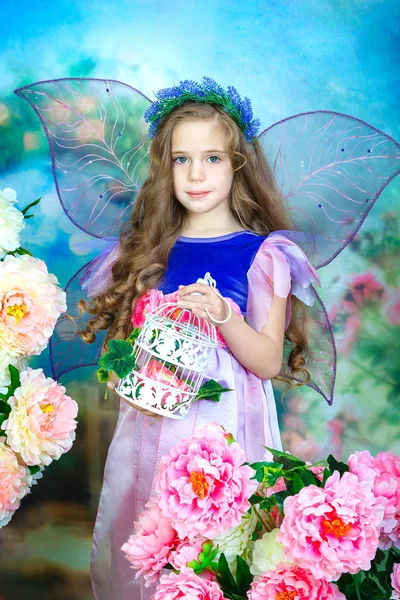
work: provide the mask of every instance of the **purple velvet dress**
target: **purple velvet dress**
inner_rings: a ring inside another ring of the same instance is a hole
[[[146,588],[142,579],[135,579],[135,573],[120,548],[133,532],[133,527],[151,494],[160,459],[178,440],[191,436],[197,426],[212,421],[222,424],[245,450],[249,462],[261,460],[264,455],[263,445],[282,449],[273,391],[271,381],[263,381],[240,364],[227,348],[218,347],[207,375],[234,391],[223,394],[219,403],[204,400],[196,403],[190,409],[188,418],[183,420],[146,417],[122,401],[118,421],[108,455],[93,542],[92,561],[92,577],[94,594],[97,600],[150,600],[156,586]],[[253,328],[260,331],[267,321],[273,295],[288,297],[286,326],[289,322],[291,309],[290,296],[294,294],[307,304],[312,305],[313,294],[310,284],[319,282],[319,277],[300,248],[282,235],[272,234],[266,238],[250,232],[239,232],[215,238],[179,238],[172,251],[161,289],[165,294],[175,291],[179,284],[191,284],[209,271],[222,295],[231,298],[240,306],[242,313]]]

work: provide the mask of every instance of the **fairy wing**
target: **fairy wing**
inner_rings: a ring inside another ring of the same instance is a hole
[[[399,173],[400,161],[400,145],[391,137],[368,124],[353,117],[326,111],[316,111],[287,118],[266,129],[259,137],[265,153],[272,168],[279,191],[285,199],[294,223],[294,230],[280,232],[301,247],[316,268],[321,268],[336,258],[356,234],[379,196],[391,180]],[[317,391],[331,404],[333,400],[337,358],[334,336],[327,312],[321,299],[314,289],[315,298],[314,307],[307,307],[307,325],[310,353],[306,367],[312,379],[308,385]],[[286,355],[293,348],[288,341],[285,348]],[[286,366],[281,373],[290,377]]]
[[[50,343],[50,357],[53,375],[56,379],[70,370],[78,367],[95,365],[99,357],[104,336],[100,334],[93,345],[85,344],[77,333],[78,325],[66,315],[78,316],[77,303],[84,295],[82,288],[92,296],[104,286],[109,278],[112,259],[115,258],[116,237],[123,221],[129,217],[138,192],[148,174],[149,160],[149,141],[143,115],[151,102],[142,93],[126,84],[111,80],[83,79],[72,78],[38,82],[16,90],[15,94],[26,100],[36,112],[44,129],[49,145],[54,180],[60,202],[68,218],[79,228],[99,240],[92,245],[104,248],[99,257],[87,264],[71,278],[65,289],[67,298],[67,313],[60,317]],[[79,329],[83,328],[90,315],[79,319]]]
[[[29,103],[38,115],[45,132],[49,145],[54,179],[59,199],[68,218],[78,227],[94,237],[105,238],[117,233],[122,222],[128,217],[138,192],[148,174],[149,158],[149,144],[143,115],[151,102],[142,93],[126,84],[110,80],[70,78],[39,82],[18,89],[14,92]]]
[[[328,264],[343,250],[356,234],[379,196],[387,185],[400,171],[400,145],[388,135],[360,120],[350,116],[327,111],[314,111],[287,118],[269,127],[260,134],[259,139],[273,171],[279,191],[285,199],[295,225],[294,230],[308,234],[302,237],[297,234],[294,240],[301,245],[315,267],[319,268]],[[286,237],[291,237],[290,232],[285,232]]]

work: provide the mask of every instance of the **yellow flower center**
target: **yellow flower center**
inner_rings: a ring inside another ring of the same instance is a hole
[[[286,588],[286,590],[279,592],[276,595],[275,600],[295,600],[297,597],[297,592],[295,591],[288,591]]]
[[[23,318],[27,311],[26,306],[23,302],[22,304],[15,304],[10,306],[6,308],[7,315],[12,316],[15,318],[17,324]]]
[[[50,413],[54,411],[54,408],[52,404],[41,404],[40,407],[43,413]]]
[[[352,525],[344,523],[340,517],[336,516],[334,519],[330,520],[324,519],[322,523],[322,526],[326,533],[333,535],[339,539],[347,535],[352,529]]]
[[[192,472],[191,477],[190,475],[189,481],[191,482],[194,493],[201,499],[205,497],[209,488],[205,475],[199,472]]]

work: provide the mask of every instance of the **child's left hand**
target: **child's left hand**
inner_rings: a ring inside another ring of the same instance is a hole
[[[186,286],[180,285],[178,291],[177,307],[183,308],[191,310],[193,314],[206,320],[211,323],[212,323],[205,310],[206,306],[212,317],[219,321],[221,321],[225,319],[227,315],[227,307],[225,303],[214,291],[211,287],[206,284],[200,283],[196,283]]]

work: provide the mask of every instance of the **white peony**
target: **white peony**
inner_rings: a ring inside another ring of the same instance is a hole
[[[8,444],[13,451],[20,455],[25,464],[32,466],[47,466],[54,460],[58,460],[62,454],[70,450],[75,439],[76,420],[78,405],[74,400],[65,394],[66,389],[51,378],[46,378],[42,369],[34,370],[28,367],[20,376],[21,386],[15,390],[14,395],[8,401],[11,407],[11,412],[1,426],[6,433]]]
[[[60,314],[66,310],[66,296],[64,291],[60,289],[56,276],[48,273],[46,265],[42,260],[26,255],[16,257],[9,255],[0,264],[0,347],[12,356],[19,359],[40,353],[46,346]]]
[[[6,188],[2,191],[0,191],[0,258],[2,258],[6,253],[11,252],[20,247],[20,233],[24,228],[26,223],[23,214],[13,206],[17,199],[16,192],[10,188]]]
[[[255,542],[253,552],[253,561],[250,570],[253,575],[259,576],[266,572],[275,570],[276,567],[279,563],[284,562],[288,564],[292,564],[291,561],[287,560],[284,555],[284,545],[277,541],[277,534],[281,531],[277,528],[270,532],[266,532],[263,537]]]
[[[224,553],[231,571],[235,576],[236,572],[236,556],[239,555],[248,563],[249,551],[252,535],[256,527],[257,522],[257,518],[253,510],[250,512],[243,516],[239,526],[230,528],[222,535],[220,535],[213,539],[214,545],[219,545],[219,552],[216,558],[217,562],[220,554]]]

